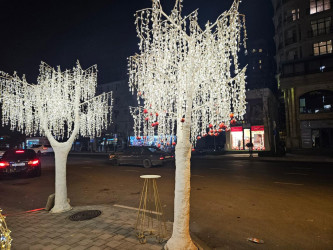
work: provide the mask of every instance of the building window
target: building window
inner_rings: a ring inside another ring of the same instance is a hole
[[[263,50],[261,49],[259,49],[259,51],[261,54]]]
[[[291,11],[292,15],[292,20],[295,21],[299,19],[300,17],[300,10],[299,9],[295,9]]]
[[[330,32],[332,29],[331,17],[325,17],[327,18],[318,19],[320,20],[315,20],[311,21],[311,36],[316,36],[330,33]]]
[[[302,114],[312,114],[329,112],[333,112],[333,91],[325,90],[319,90],[315,91],[309,92],[303,95],[299,98],[300,112]]]
[[[289,60],[293,60],[298,59],[298,54],[297,49],[289,51],[287,53],[287,59]]]
[[[252,53],[256,53],[256,49],[254,49],[253,48]]]
[[[328,41],[315,43],[313,44],[313,48],[314,56],[322,55],[332,53],[332,40],[330,40]]]
[[[320,12],[331,9],[331,5],[330,0],[310,0],[310,14],[314,14]]]

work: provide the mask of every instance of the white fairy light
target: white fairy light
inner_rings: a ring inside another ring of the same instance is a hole
[[[238,13],[240,0],[235,0],[230,9],[219,16],[215,23],[208,22],[203,30],[199,27],[197,10],[185,17],[181,17],[182,5],[182,0],[176,0],[175,6],[169,16],[163,11],[159,0],[152,0],[152,8],[141,10],[135,14],[135,23],[139,40],[140,53],[129,58],[128,65],[130,90],[137,95],[139,107],[130,109],[134,120],[134,131],[137,139],[148,140],[157,135],[160,143],[168,145],[174,139],[173,135],[177,134],[176,159],[176,173],[173,232],[164,249],[197,249],[190,238],[189,229],[190,166],[191,148],[201,136],[206,136],[209,129],[209,135],[216,135],[245,114],[246,103],[245,98],[245,78],[246,67],[240,70],[237,54],[242,46],[246,48],[245,16]]]
[[[22,80],[16,73],[12,76],[0,71],[0,90],[1,92],[0,101],[2,105],[2,125],[9,125],[10,129],[19,131],[28,135],[46,135],[55,153],[56,178],[55,195],[55,205],[51,212],[61,212],[71,209],[67,199],[66,170],[66,163],[68,154],[76,137],[80,134],[83,136],[100,136],[103,129],[106,129],[111,120],[112,99],[111,92],[95,96],[97,81],[97,66],[95,65],[85,70],[82,69],[79,63],[71,70],[61,71],[60,66],[55,69],[43,62],[40,64],[40,73],[37,80],[37,84],[29,84],[23,75]]]
[[[155,134],[159,136],[161,142],[169,142],[169,138],[176,133],[176,125],[182,118],[191,120],[191,133],[190,140],[194,146],[198,136],[205,136],[210,123],[214,125],[213,130],[224,129],[230,125],[230,114],[233,113],[236,119],[241,119],[245,113],[245,74],[246,68],[239,69],[237,54],[242,44],[245,48],[246,37],[244,16],[238,13],[239,1],[235,1],[230,10],[220,15],[214,24],[207,23],[203,31],[197,23],[198,15],[197,10],[182,19],[181,15],[181,0],[177,2],[169,17],[162,10],[159,0],[153,0],[153,8],[137,11],[135,23],[140,40],[139,45],[141,53],[129,58],[129,82],[132,93],[137,90],[139,107],[144,100],[143,108],[132,108],[132,112],[135,122],[134,130],[137,137],[141,135],[147,136]],[[151,127],[154,122],[158,122],[158,126]],[[244,30],[244,37],[241,36],[241,30]],[[149,113],[142,113],[145,109]],[[221,122],[225,125],[220,127]]]
[[[43,62],[40,64],[40,74],[37,80],[37,84],[28,84],[24,76],[20,79],[16,73],[12,76],[0,71],[0,87],[1,92],[0,101],[2,104],[2,125],[9,125],[12,130],[17,130],[27,135],[34,135],[39,134],[44,136],[47,130],[57,139],[70,138],[74,129],[76,121],[79,123],[79,133],[83,136],[99,136],[102,130],[107,128],[108,122],[110,119],[110,111],[111,93],[104,93],[96,97],[95,95],[97,80],[97,66],[95,65],[85,70],[82,69],[79,63],[71,71],[67,70],[62,73],[59,66],[56,70]],[[76,111],[79,116],[79,121],[75,120]]]

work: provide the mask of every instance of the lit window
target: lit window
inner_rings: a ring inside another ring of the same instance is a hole
[[[254,49],[253,48],[252,53],[255,53],[256,51],[256,49]]]
[[[300,13],[299,9],[295,9],[293,10],[292,11],[292,20],[295,21],[300,18]]]
[[[259,60],[259,64],[263,63],[262,62],[262,60]]]
[[[259,49],[259,51],[261,54],[263,50],[261,49]]]
[[[260,64],[259,68],[262,69],[262,66]]]
[[[310,14],[314,14],[322,11],[331,9],[331,5],[330,0],[310,0]]]
[[[330,40],[328,41],[316,43],[313,44],[313,48],[314,54],[315,56],[327,54],[332,53],[332,40]]]

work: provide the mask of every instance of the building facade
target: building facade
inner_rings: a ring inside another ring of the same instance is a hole
[[[128,144],[128,140],[129,136],[133,134],[133,120],[129,110],[129,106],[137,106],[137,101],[135,96],[130,93],[128,84],[129,83],[125,80],[102,84],[97,86],[97,94],[100,94],[104,92],[108,92],[112,91],[113,93],[112,98],[113,96],[112,122],[108,129],[101,140],[102,145],[114,145],[117,144],[117,147],[124,147]],[[112,150],[112,146],[108,147]]]
[[[269,151],[273,152],[277,150],[277,133],[276,133],[278,122],[278,101],[272,91],[268,88],[264,88],[260,89],[256,89],[247,91],[246,96],[247,106],[243,121],[238,121],[237,124],[231,126],[230,131],[226,132],[226,142],[225,149],[229,151],[238,150],[249,150],[246,146],[247,143],[252,142],[256,151]]]
[[[274,17],[276,53],[277,75],[279,87],[283,94],[284,98],[286,118],[286,143],[287,147],[292,149],[307,148],[333,148],[333,57],[332,50],[333,30],[332,26],[333,10],[332,12],[333,2],[330,0],[272,0],[274,11]]]
[[[246,63],[248,64],[247,73],[247,84],[246,88],[251,90],[255,89],[270,88],[274,93],[276,88],[275,69],[274,57],[273,56],[271,50],[267,41],[263,39],[253,40],[248,42],[248,52],[246,58]]]

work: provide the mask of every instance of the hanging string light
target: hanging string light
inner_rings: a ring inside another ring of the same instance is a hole
[[[214,135],[225,130],[238,119],[242,119],[246,106],[245,95],[246,67],[240,70],[237,54],[242,46],[246,49],[246,42],[245,17],[238,13],[239,0],[235,0],[230,10],[220,15],[214,23],[208,22],[202,30],[198,23],[198,14],[197,10],[186,16],[181,18],[182,0],[177,1],[175,6],[170,15],[165,14],[158,0],[153,0],[152,8],[139,11],[135,14],[135,23],[139,40],[140,53],[129,58],[128,65],[130,90],[137,95],[139,107],[131,108],[131,113],[134,119],[134,131],[137,138],[142,135],[152,138],[157,135],[160,142],[172,142],[176,132],[176,128],[187,120],[191,120],[190,131],[190,140],[193,146],[199,137],[205,136],[208,129],[221,129],[210,134]],[[159,115],[149,116],[155,113]]]

